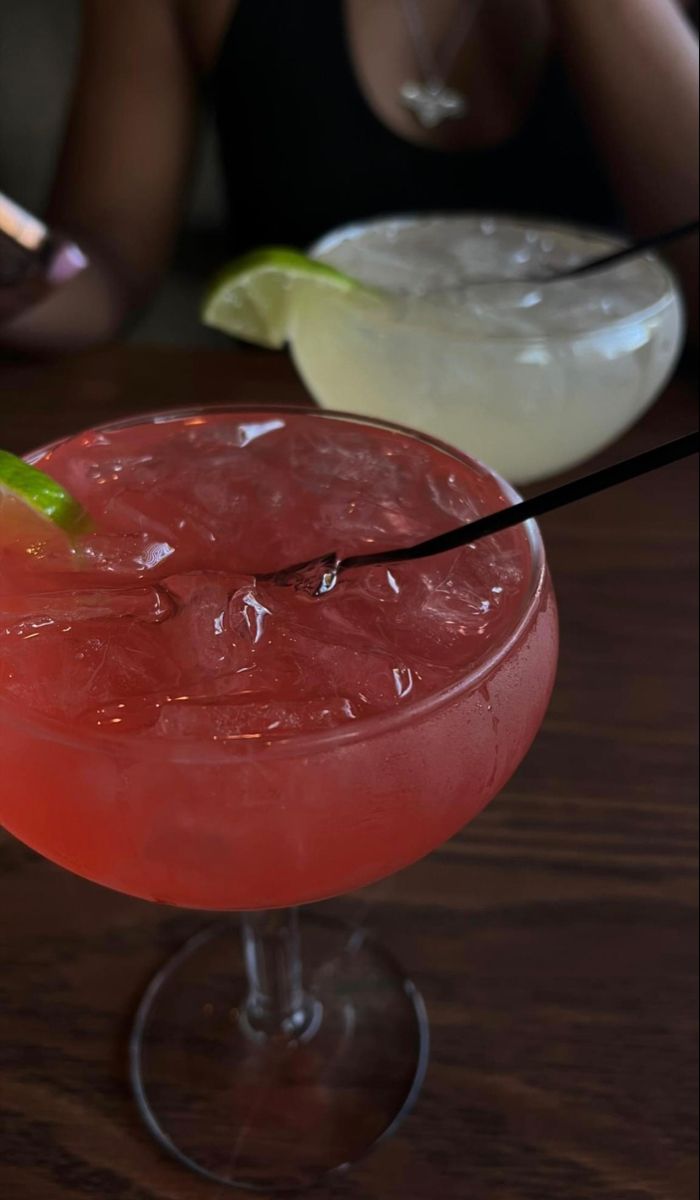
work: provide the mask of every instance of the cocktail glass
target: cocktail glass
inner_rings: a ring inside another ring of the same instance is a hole
[[[384,218],[335,230],[311,247],[310,255],[386,292],[386,303],[364,304],[340,292],[300,289],[291,326],[290,350],[301,377],[320,405],[402,422],[454,445],[486,463],[518,485],[570,468],[614,440],[649,407],[672,372],[682,345],[684,322],[680,294],[669,269],[651,253],[590,276],[540,284],[524,281],[560,271],[624,245],[618,236],[554,222],[505,216],[433,215]]]
[[[360,1157],[394,1129],[418,1095],[428,1057],[428,1026],[421,996],[391,956],[361,925],[347,925],[297,907],[381,879],[431,851],[467,822],[499,791],[522,759],[539,727],[552,689],[557,647],[556,611],[538,528],[526,526],[530,577],[508,630],[471,669],[422,700],[348,725],[281,739],[242,738],[231,745],[206,738],[168,741],[60,726],[0,697],[2,820],[12,833],[57,863],[86,877],[130,894],[188,907],[241,912],[242,939],[227,918],[207,926],[162,967],[139,1004],[130,1045],[131,1076],[140,1112],[158,1142],[185,1165],[217,1183],[268,1191],[302,1187]],[[427,447],[459,468],[466,456],[412,432],[365,420],[356,429],[400,433],[403,446]],[[205,409],[102,427],[102,431],[148,428],[150,437],[177,419],[201,427],[211,414]],[[329,413],[295,413],[326,436],[344,419]],[[256,429],[279,418],[286,410],[270,409],[253,414]],[[508,485],[499,481],[505,499],[515,497]]]

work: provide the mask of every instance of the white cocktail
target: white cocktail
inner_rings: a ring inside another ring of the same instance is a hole
[[[673,368],[682,344],[683,318],[679,294],[671,273],[657,257],[648,254],[597,273],[566,280],[531,283],[528,278],[555,272],[616,249],[622,242],[613,236],[529,219],[454,215],[390,218],[333,232],[312,248],[312,256],[382,291],[375,303],[358,303],[355,295],[311,288],[300,289],[293,306],[289,343],[297,368],[316,399],[324,406],[409,424],[461,448],[519,484],[544,477],[584,459],[613,440],[653,402]]]

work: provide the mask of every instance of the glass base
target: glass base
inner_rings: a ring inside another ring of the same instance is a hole
[[[429,1036],[425,1009],[419,993],[387,953],[365,931],[305,910],[302,916],[302,954],[309,1019],[298,1032],[267,1036],[252,1027],[246,1016],[247,978],[240,936],[235,923],[218,923],[193,937],[154,977],[139,1006],[130,1043],[131,1078],[140,1112],[156,1139],[184,1165],[216,1182],[256,1190],[288,1190],[310,1185],[331,1171],[346,1168],[394,1130],[418,1095],[427,1065]]]

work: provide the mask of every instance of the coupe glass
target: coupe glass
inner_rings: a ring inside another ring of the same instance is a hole
[[[358,888],[394,872],[431,851],[463,826],[498,792],[521,761],[540,725],[552,689],[557,649],[556,609],[538,528],[529,523],[530,575],[523,602],[506,636],[451,686],[407,707],[276,743],[253,740],[225,746],[212,740],[179,741],[63,730],[0,699],[2,818],[9,831],[64,867],[125,893],[193,908],[240,911],[240,922],[224,917],[204,927],[155,975],[138,1008],[130,1046],[131,1077],[140,1113],[159,1143],[189,1168],[221,1184],[264,1190],[300,1188],[356,1160],[393,1130],[417,1097],[428,1057],[428,1026],[421,996],[387,950],[359,925],[345,925],[300,905]],[[401,433],[464,462],[464,455],[404,429]],[[332,427],[335,416],[308,412],[308,420]],[[501,481],[506,497],[517,496]]]
[[[358,301],[357,294],[301,289],[294,303],[290,348],[301,377],[321,405],[403,422],[449,442],[489,465],[516,484],[525,484],[575,465],[613,441],[651,405],[669,377],[683,344],[683,304],[672,274],[661,259],[650,253],[584,277],[534,282],[625,245],[618,235],[545,220],[467,214],[425,214],[385,218],[332,231],[311,248],[312,256],[384,291],[382,303]]]

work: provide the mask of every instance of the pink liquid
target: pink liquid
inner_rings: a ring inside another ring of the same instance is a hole
[[[40,852],[78,873],[131,894],[197,908],[251,908],[294,904],[351,889],[390,873],[429,851],[475,815],[502,786],[528,749],[548,702],[556,661],[556,617],[551,588],[526,531],[519,528],[433,560],[352,572],[322,601],[257,580],[255,576],[333,549],[343,553],[409,544],[505,504],[501,483],[483,469],[405,432],[314,414],[236,411],[101,430],[65,442],[45,454],[40,464],[89,508],[99,530],[75,546],[29,519],[21,507],[5,499],[0,514],[5,532],[0,556],[0,811],[7,828]]]

